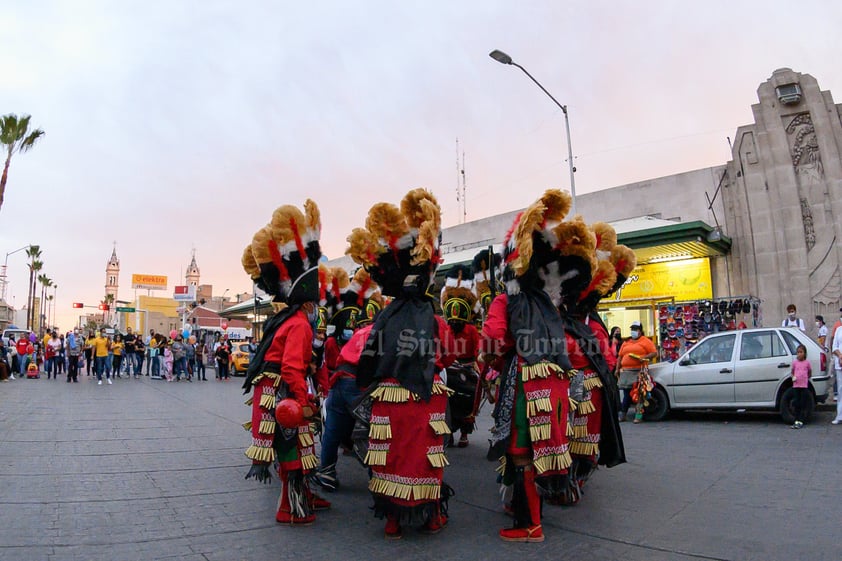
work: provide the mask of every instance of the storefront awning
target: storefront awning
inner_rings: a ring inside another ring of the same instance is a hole
[[[232,319],[255,320],[254,314],[255,312],[255,299],[252,298],[228,308],[221,310],[218,315],[227,319]],[[272,315],[271,297],[265,296],[258,299],[257,311],[258,315]]]
[[[720,256],[729,254],[732,240],[701,220],[683,223],[675,223],[649,228],[623,232],[618,232],[618,243],[626,245],[635,251],[639,264],[645,264],[685,259]]]

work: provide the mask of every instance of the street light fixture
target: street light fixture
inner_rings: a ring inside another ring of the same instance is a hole
[[[511,56],[499,50],[495,50],[488,54],[491,58],[500,63],[515,66],[525,73],[563,112],[565,119],[566,132],[568,148],[568,159],[570,179],[570,185],[572,201],[572,215],[576,215],[576,205],[575,182],[574,174],[575,168],[573,164],[572,147],[567,106],[562,104],[557,100],[522,66],[514,62]]]
[[[2,269],[0,272],[0,284],[2,284],[2,290],[0,290],[0,300],[5,301],[6,296],[7,278],[7,268],[8,260],[9,256],[21,251],[31,248],[31,244],[25,246],[10,252],[6,253],[4,263]]]

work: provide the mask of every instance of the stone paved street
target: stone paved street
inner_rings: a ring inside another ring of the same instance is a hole
[[[407,531],[399,542],[385,542],[382,522],[372,517],[364,470],[349,457],[340,457],[341,491],[327,496],[335,505],[310,527],[291,528],[275,525],[274,514],[279,488],[277,478],[268,486],[242,480],[249,464],[243,454],[249,438],[241,426],[248,416],[238,378],[228,382],[167,383],[146,378],[99,386],[83,375],[80,384],[44,380],[17,380],[0,386],[0,560],[151,560],[222,561],[264,559],[431,560],[455,559],[726,560],[839,560],[842,547],[835,539],[839,520],[834,508],[842,499],[836,475],[842,463],[842,427],[830,426],[831,412],[824,410],[802,431],[791,430],[770,414],[689,414],[660,424],[623,425],[630,463],[610,470],[600,470],[590,482],[582,503],[573,509],[545,506],[545,541],[541,544],[505,544],[496,537],[497,530],[511,521],[501,513],[492,463],[484,461],[488,408],[468,449],[450,449],[446,479],[458,492],[450,504],[451,524],[437,537]]]

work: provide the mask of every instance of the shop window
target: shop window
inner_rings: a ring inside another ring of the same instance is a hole
[[[731,334],[718,337],[711,337],[700,342],[688,355],[689,364],[709,364],[730,361],[733,355],[733,351],[736,338],[735,334]]]
[[[764,331],[760,332],[748,333],[743,334],[740,355],[740,360],[750,360],[768,358],[779,356],[786,356],[787,353],[782,342],[775,331]]]

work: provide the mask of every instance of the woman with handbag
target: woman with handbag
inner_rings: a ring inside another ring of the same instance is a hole
[[[642,334],[642,325],[638,320],[631,324],[631,337],[623,343],[618,354],[618,361],[615,373],[618,377],[618,387],[624,393],[620,411],[620,423],[626,420],[627,413],[632,401],[632,388],[639,379],[643,365],[658,354],[653,342]],[[637,406],[634,423],[642,423],[642,406]]]

